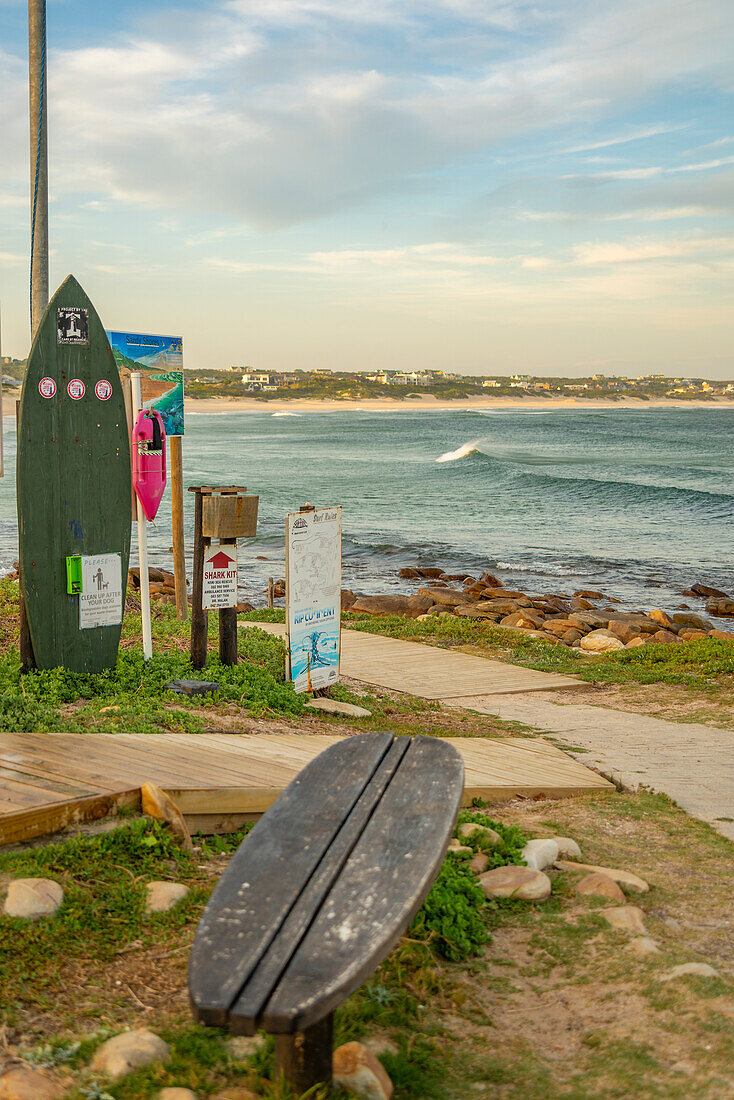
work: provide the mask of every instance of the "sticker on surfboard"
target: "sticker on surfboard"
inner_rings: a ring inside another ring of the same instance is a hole
[[[74,378],[69,381],[67,388],[68,395],[75,401],[83,398],[86,391],[85,383],[80,379]]]
[[[105,379],[100,379],[95,386],[95,393],[98,399],[102,401],[107,401],[111,396],[113,391],[111,383]]]
[[[57,312],[57,343],[88,346],[89,342],[88,317],[88,310],[81,308],[58,307]]]
[[[57,389],[56,382],[50,377],[46,376],[41,379],[38,384],[38,390],[41,396],[47,399],[51,399],[55,396]]]

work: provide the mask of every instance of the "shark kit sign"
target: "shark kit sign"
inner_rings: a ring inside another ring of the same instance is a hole
[[[210,610],[231,608],[237,605],[237,549],[236,542],[211,546],[205,550],[202,597],[202,608]]]

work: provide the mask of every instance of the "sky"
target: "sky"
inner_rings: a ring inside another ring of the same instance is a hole
[[[734,22],[731,0],[203,0],[167,3],[160,0],[48,0],[50,232],[52,289],[71,271],[82,283],[108,328],[182,335],[186,368],[205,370],[245,364],[259,369],[440,369],[467,374],[734,376]],[[26,2],[0,0],[0,298],[3,354],[24,357],[28,351],[29,160]]]

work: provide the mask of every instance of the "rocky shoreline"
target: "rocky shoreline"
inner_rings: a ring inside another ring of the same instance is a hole
[[[416,567],[401,568],[399,579],[416,584],[416,593],[408,595],[359,596],[348,590],[342,591],[342,610],[371,615],[395,615],[424,620],[437,615],[487,621],[498,627],[518,632],[556,644],[562,644],[589,653],[600,653],[648,644],[679,644],[706,637],[734,641],[734,633],[717,629],[710,620],[684,603],[670,613],[658,608],[648,612],[621,610],[618,600],[599,591],[579,590],[571,594],[534,595],[506,588],[497,577],[484,572],[477,578],[461,573],[448,573],[438,568]],[[701,584],[695,584],[681,594],[705,602],[705,613],[719,617],[734,617],[734,600],[725,593]]]

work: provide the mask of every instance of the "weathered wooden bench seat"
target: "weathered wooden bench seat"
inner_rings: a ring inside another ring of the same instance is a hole
[[[372,973],[400,938],[425,899],[444,859],[461,801],[464,769],[461,757],[449,743],[428,737],[395,737],[387,732],[347,737],[318,756],[294,780],[243,841],[217,885],[199,922],[189,963],[189,989],[194,1016],[204,1024],[227,1026],[236,1034],[252,1034],[260,1027],[276,1035],[276,1072],[283,1075],[297,1093],[331,1079],[334,1010]]]

